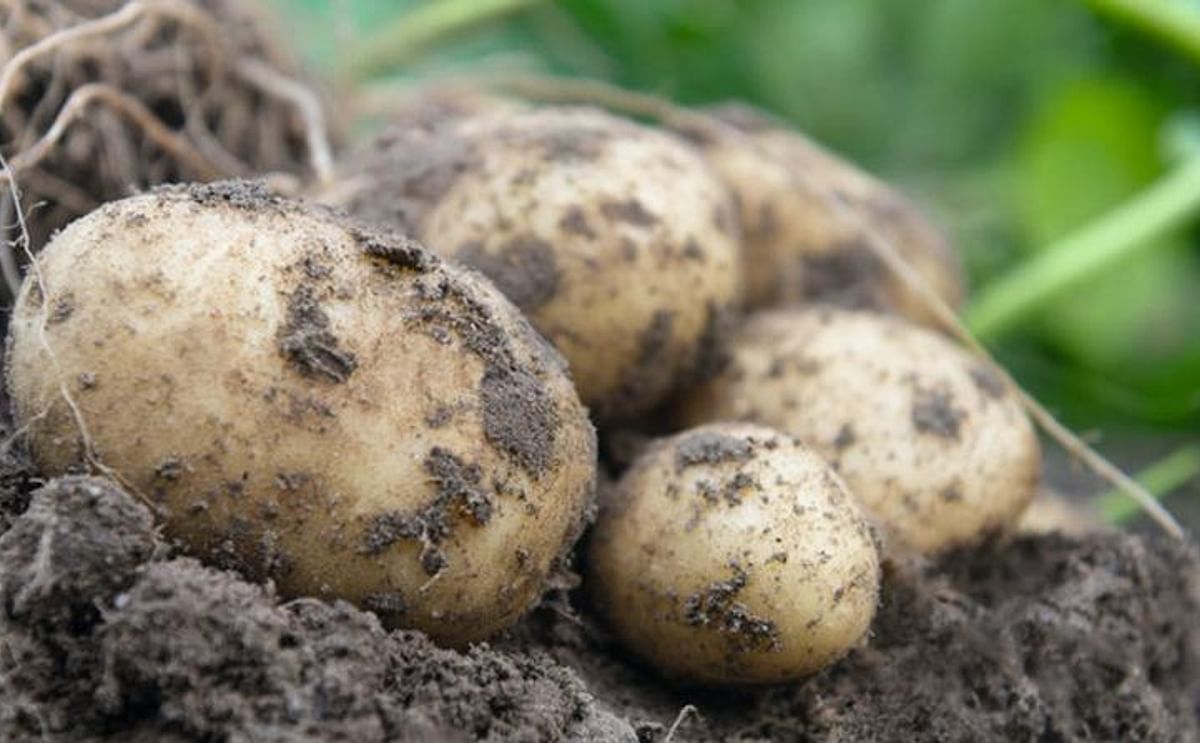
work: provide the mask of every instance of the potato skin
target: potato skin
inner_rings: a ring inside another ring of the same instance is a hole
[[[685,378],[703,368],[726,315],[739,301],[741,257],[730,195],[692,148],[676,137],[592,109],[548,108],[478,116],[430,136],[412,131],[393,132],[378,142],[373,163],[357,160],[378,176],[359,175],[360,190],[338,197],[353,214],[404,222],[433,250],[486,274],[567,358],[581,397],[600,421],[629,420],[658,404]]]
[[[862,642],[875,613],[880,578],[877,549],[864,519],[842,483],[819,456],[790,437],[768,428],[744,423],[718,423],[687,431],[652,445],[603,501],[590,546],[586,585],[624,643],[662,672],[685,682],[709,684],[763,684],[793,680],[822,669]]]
[[[60,391],[67,389],[85,420],[99,460],[156,508],[170,536],[209,562],[275,581],[284,596],[340,597],[376,610],[390,626],[422,629],[443,643],[460,644],[487,636],[513,621],[539,597],[547,576],[578,533],[594,487],[596,438],[559,357],[485,280],[441,261],[410,240],[366,232],[330,215],[275,199],[251,185],[228,183],[165,190],[110,204],[73,224],[48,246],[39,261],[49,294],[45,335],[54,360],[40,341],[42,292],[28,281],[18,300],[11,328],[8,379],[19,422],[28,426],[32,455],[49,476],[82,467],[80,438]]]
[[[735,195],[744,238],[747,307],[766,308],[801,302],[824,302],[852,309],[868,309],[899,314],[932,327],[938,324],[921,299],[875,257],[862,230],[831,209],[825,199],[839,197],[868,224],[888,240],[946,302],[957,308],[965,301],[965,281],[954,250],[941,230],[902,194],[838,157],[798,133],[747,107],[731,106],[713,110],[714,118],[726,125],[724,131],[689,132],[712,166]]]
[[[731,345],[729,366],[718,378],[688,394],[677,412],[683,426],[725,419],[755,421],[790,433],[823,454],[845,479],[853,495],[902,542],[927,553],[980,542],[985,536],[1011,529],[1033,496],[1040,476],[1041,458],[1037,437],[1018,400],[1000,373],[935,333],[893,317],[826,308],[767,311],[750,317]]]

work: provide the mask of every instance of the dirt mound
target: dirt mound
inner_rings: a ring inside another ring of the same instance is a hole
[[[304,599],[279,606],[271,591],[184,558],[169,558],[145,508],[101,479],[65,478],[38,490],[0,539],[0,740],[72,738],[136,740],[521,740],[661,741],[685,704],[699,708],[680,723],[674,740],[1040,740],[1191,741],[1200,737],[1200,558],[1194,548],[1122,535],[1025,538],[994,552],[963,553],[933,565],[891,564],[871,645],[801,685],[736,692],[670,688],[626,657],[594,621],[560,601],[541,609],[501,641],[463,653],[437,648],[419,633],[385,633],[373,615],[346,605]]]
[[[565,736],[579,740],[634,740],[632,729],[598,708],[576,675],[536,651],[503,654],[482,646],[464,654],[438,648],[418,633],[385,633],[374,616],[345,605],[303,600],[279,606],[270,591],[186,558],[159,559],[167,550],[151,530],[148,510],[102,480],[65,477],[36,492],[29,507],[0,539],[0,644],[7,649],[0,660],[0,740],[103,737],[125,740],[381,740],[388,739],[537,741]]]
[[[676,735],[679,740],[804,741],[925,740],[950,741],[1088,740],[1167,741],[1200,740],[1200,627],[1193,618],[1200,607],[1200,560],[1194,547],[1168,542],[1149,544],[1134,536],[1114,534],[1077,539],[1055,536],[1023,539],[995,552],[961,553],[929,566],[890,564],[871,645],[801,685],[740,692],[666,689],[652,676],[624,660],[602,630],[587,621],[582,626],[543,616],[517,643],[546,642],[558,660],[577,669],[600,699],[632,721],[643,740],[660,740],[683,706],[695,705],[700,715],[685,716]]]

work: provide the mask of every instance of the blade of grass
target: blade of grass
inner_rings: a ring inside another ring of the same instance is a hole
[[[1200,472],[1200,444],[1188,444],[1142,470],[1134,476],[1154,497],[1161,499],[1198,476]],[[1123,524],[1131,520],[1140,513],[1139,507],[1122,492],[1114,489],[1107,492],[1096,501],[1096,509],[1104,521],[1115,526]]]
[[[432,0],[404,14],[391,24],[361,42],[358,49],[350,55],[346,68],[348,78],[356,80],[365,80],[394,69],[435,42],[537,5],[546,0]]]
[[[1050,301],[1121,261],[1154,244],[1154,238],[1179,227],[1200,211],[1200,156],[1180,167],[1132,199],[1079,230],[1065,237],[998,280],[984,287],[966,313],[967,324],[979,339],[992,340],[1015,328],[1020,322],[1044,307]]]
[[[1168,0],[1084,0],[1090,7],[1120,23],[1140,30],[1200,61],[1200,12],[1185,3]]]

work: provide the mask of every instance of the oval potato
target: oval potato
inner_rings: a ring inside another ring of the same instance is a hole
[[[956,255],[944,234],[904,195],[795,132],[757,112],[740,106],[715,109],[714,117],[727,125],[724,130],[690,131],[691,137],[736,197],[746,256],[746,303],[753,309],[803,302],[825,302],[853,309],[868,309],[896,313],[923,324],[938,325],[923,301],[876,257],[861,226],[848,221],[829,202],[835,198],[888,241],[949,305],[959,307],[965,298],[965,281]]]
[[[587,585],[622,641],[663,673],[691,683],[736,684],[776,683],[796,679],[826,667],[863,641],[876,609],[880,576],[875,544],[863,518],[841,481],[817,454],[788,436],[761,426],[739,423],[719,423],[690,430],[654,444],[623,477],[603,503],[590,546]]]
[[[453,645],[484,637],[511,623],[540,597],[546,578],[580,530],[595,480],[596,439],[560,358],[491,285],[469,272],[447,265],[409,240],[362,231],[333,216],[273,198],[252,185],[227,183],[164,190],[107,205],[62,231],[38,259],[45,287],[27,280],[12,318],[8,378],[19,424],[28,427],[33,456],[48,476],[98,463],[158,510],[169,535],[209,562],[275,581],[284,596],[342,597],[375,610],[392,626],[420,629]],[[92,445],[89,453],[67,400],[76,406]]]
[[[379,139],[346,172],[359,186],[340,190],[338,202],[357,215],[407,225],[430,249],[485,273],[566,357],[581,397],[600,421],[626,420],[648,411],[706,363],[724,318],[738,302],[741,279],[740,245],[729,195],[698,154],[679,138],[593,109],[547,108],[476,116],[436,132],[395,131]]]
[[[935,333],[890,316],[824,308],[768,311],[751,317],[731,344],[729,366],[718,378],[687,395],[678,412],[682,425],[730,419],[758,422],[788,432],[821,452],[844,478],[856,498],[895,535],[910,546],[928,552],[979,542],[988,534],[1010,530],[1035,494],[1042,460],[1038,441],[1019,401],[1002,374]]]

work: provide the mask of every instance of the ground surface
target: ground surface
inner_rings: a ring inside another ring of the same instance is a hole
[[[869,647],[802,685],[736,693],[683,689],[666,684],[623,656],[585,609],[558,597],[493,645],[461,653],[437,648],[417,633],[385,633],[370,613],[306,600],[278,606],[268,591],[172,555],[141,505],[99,480],[75,478],[5,502],[13,518],[0,521],[0,740],[82,739],[159,740],[661,740],[685,704],[699,708],[679,725],[674,740],[1039,740],[1200,741],[1200,561],[1194,548],[1115,534],[1075,540],[1057,537],[1020,540],[1002,549],[959,555],[935,565],[889,563],[881,612]]]

